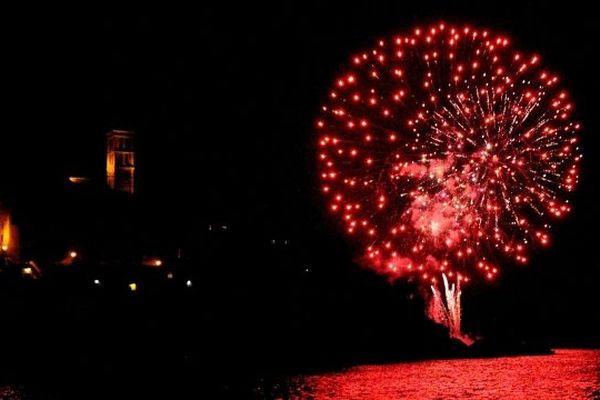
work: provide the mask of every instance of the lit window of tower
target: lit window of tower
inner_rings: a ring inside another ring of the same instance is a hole
[[[106,168],[107,180],[107,185],[112,189],[121,191],[132,194],[134,192],[135,156],[133,141],[134,132],[121,130],[111,130],[107,135],[107,150],[106,154],[107,160]]]

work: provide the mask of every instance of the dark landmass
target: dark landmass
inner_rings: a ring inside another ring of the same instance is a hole
[[[529,291],[537,276],[522,270],[514,281],[508,273],[502,285],[473,286],[463,291],[465,331],[480,339],[471,348],[449,338],[445,329],[425,318],[422,288],[415,281],[390,282],[352,262],[354,252],[350,243],[317,228],[311,235],[245,222],[231,223],[225,220],[195,221],[195,230],[184,235],[178,227],[162,220],[160,200],[125,196],[98,188],[68,187],[52,201],[52,214],[37,207],[37,198],[15,210],[15,219],[23,229],[21,264],[2,258],[0,277],[0,335],[1,347],[0,384],[22,385],[33,399],[180,398],[248,398],[257,384],[285,376],[338,370],[361,364],[469,357],[493,357],[522,354],[548,354],[556,328],[553,316],[537,312],[545,298]],[[598,343],[595,329],[564,330],[561,344],[577,345]],[[152,260],[161,260],[161,266],[152,265]],[[35,267],[25,260],[35,260]]]
[[[22,265],[6,264],[2,269],[0,284],[2,359],[0,366],[0,384],[22,385],[33,399],[108,398],[118,395],[133,398],[185,398],[213,393],[214,398],[247,398],[257,383],[286,376],[338,370],[361,364],[390,363],[421,360],[552,353],[546,342],[502,336],[479,339],[470,347],[449,337],[445,329],[424,318],[418,305],[409,307],[395,317],[405,319],[406,326],[389,325],[389,331],[365,324],[349,329],[346,323],[338,324],[335,310],[322,310],[299,320],[288,315],[276,315],[271,308],[268,319],[263,314],[266,303],[252,304],[250,299],[239,298],[220,304],[209,281],[204,281],[193,265],[182,260],[169,262],[165,268],[124,265],[90,265],[80,261],[67,265],[50,265],[38,279],[22,275]],[[128,285],[136,282],[136,292]]]

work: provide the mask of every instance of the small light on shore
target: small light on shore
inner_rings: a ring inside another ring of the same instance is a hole
[[[135,283],[131,283],[128,285],[130,290],[132,291],[136,291],[137,289],[137,284]]]
[[[78,255],[79,254],[75,251],[70,251],[69,253],[69,257],[73,259],[77,257]]]
[[[71,183],[77,184],[84,183],[90,180],[88,179],[90,178],[79,176],[69,176],[68,179]]]
[[[173,279],[174,276],[172,272],[168,272],[167,275],[167,279]]]
[[[152,258],[144,258],[141,263],[145,266],[157,268],[163,267],[165,264],[163,260],[159,258],[155,257],[150,257]]]
[[[187,280],[186,282],[186,286],[189,288],[190,287],[192,287],[192,282],[191,280]]]
[[[97,279],[93,279],[95,280],[93,281],[95,285],[100,285],[100,283],[101,285],[100,280]]]

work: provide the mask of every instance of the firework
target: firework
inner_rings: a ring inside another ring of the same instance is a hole
[[[330,211],[340,219],[347,234],[355,237],[362,247],[361,258],[367,266],[391,278],[412,277],[434,284],[444,273],[451,279],[465,283],[476,277],[492,279],[498,274],[500,261],[527,264],[532,250],[549,244],[551,223],[572,211],[567,196],[577,185],[580,156],[577,133],[581,125],[572,118],[574,106],[567,91],[561,88],[558,76],[543,66],[539,55],[513,50],[510,38],[485,30],[439,24],[425,29],[415,29],[412,33],[378,41],[373,49],[353,55],[344,73],[335,81],[317,121],[320,185]]]

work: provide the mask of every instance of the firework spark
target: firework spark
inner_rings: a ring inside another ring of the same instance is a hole
[[[447,327],[451,337],[461,340],[465,344],[470,345],[474,343],[472,339],[461,331],[461,321],[462,315],[460,282],[458,279],[456,284],[449,284],[446,274],[442,274],[444,291],[442,296],[441,291],[435,286],[431,284],[431,297],[428,303],[427,312],[428,317],[435,322]]]
[[[577,133],[581,125],[571,118],[574,107],[567,91],[560,88],[558,76],[544,67],[539,56],[514,50],[508,37],[485,30],[437,24],[426,29],[416,29],[410,34],[379,41],[373,49],[355,54],[345,72],[336,80],[317,122],[321,189],[326,197],[330,211],[339,217],[348,235],[354,236],[363,247],[362,258],[369,267],[391,278],[416,277],[433,285],[444,274],[453,280],[465,283],[477,276],[492,280],[499,272],[498,262],[505,259],[520,264],[527,264],[532,250],[549,244],[551,223],[572,211],[566,195],[577,186],[580,156]]]

